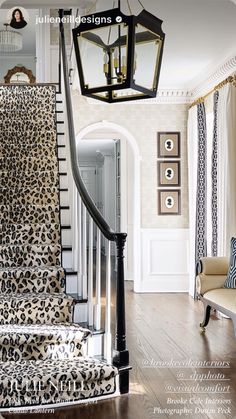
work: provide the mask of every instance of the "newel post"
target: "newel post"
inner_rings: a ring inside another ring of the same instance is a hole
[[[127,368],[129,365],[129,352],[126,346],[126,328],[125,305],[125,295],[124,272],[124,251],[127,235],[126,233],[117,234],[116,242],[117,250],[117,272],[116,295],[116,330],[115,345],[115,349],[113,353],[113,364],[119,369],[120,381],[120,394],[128,393],[129,389],[129,368]]]

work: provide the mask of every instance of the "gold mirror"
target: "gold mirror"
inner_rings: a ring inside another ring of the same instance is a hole
[[[15,66],[15,67],[9,70],[4,78],[4,82],[7,84],[31,84],[35,83],[36,79],[31,70],[28,69],[23,66]]]

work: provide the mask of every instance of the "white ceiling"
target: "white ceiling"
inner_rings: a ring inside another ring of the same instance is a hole
[[[205,78],[209,75],[222,63],[230,56],[236,52],[236,0],[141,0],[147,10],[163,20],[162,28],[166,35],[162,67],[159,85],[159,89],[188,89],[192,90],[200,78]],[[112,0],[98,0],[98,8],[101,10],[111,7]],[[141,10],[138,0],[129,0],[132,8],[132,13],[138,14]],[[122,0],[123,12],[128,13],[127,0]]]
[[[164,49],[163,62],[159,86],[160,89],[194,89],[199,80],[204,79],[216,69],[229,57],[236,53],[236,0],[142,0],[146,9],[163,20],[163,29],[166,34],[166,40]],[[82,7],[87,3],[90,7],[92,0],[67,0],[66,2],[62,0],[5,0],[2,7],[22,5],[29,9],[39,4],[43,7],[53,3],[54,7],[65,5],[69,7],[75,4]],[[97,7],[99,11],[111,8],[113,4],[113,0],[98,0]],[[133,13],[139,13],[141,10],[138,0],[129,0]],[[26,38],[25,48],[31,48],[33,41],[33,32]],[[127,14],[127,0],[122,0],[122,9]],[[2,23],[1,12],[0,10],[0,19]],[[31,31],[35,31],[32,26]]]

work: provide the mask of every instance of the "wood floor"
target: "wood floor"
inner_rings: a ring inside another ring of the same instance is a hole
[[[3,414],[4,417],[14,417],[14,419],[32,418],[77,419],[162,419],[169,418],[178,419],[186,418],[201,419],[205,418],[216,419],[236,418],[236,341],[234,337],[231,320],[223,318],[212,318],[205,334],[201,334],[198,326],[202,318],[202,303],[193,301],[187,294],[133,294],[131,283],[127,283],[126,301],[128,346],[130,353],[132,366],[130,394],[114,399],[93,404],[61,409],[52,414],[47,413],[29,414]],[[218,362],[219,367],[210,368],[209,364],[204,366],[207,361],[214,366]]]

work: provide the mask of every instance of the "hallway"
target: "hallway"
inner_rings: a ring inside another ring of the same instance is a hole
[[[26,415],[14,414],[15,415],[4,414],[5,418],[23,419],[27,418],[38,419],[44,417],[59,419],[89,418],[104,419],[142,419],[190,417],[196,419],[218,418],[219,419],[234,418],[236,414],[236,348],[232,325],[230,320],[213,318],[210,322],[205,335],[200,333],[199,324],[202,319],[203,312],[201,302],[195,302],[186,294],[134,294],[131,289],[132,283],[127,283],[126,303],[128,346],[130,348],[132,369],[131,376],[130,395],[78,407],[55,410],[54,414],[44,413]],[[188,366],[192,363],[208,361],[221,363],[221,368],[174,368],[173,363],[181,361]],[[176,387],[187,385],[196,387],[190,395],[181,391],[177,393],[178,389],[171,388],[172,393],[168,393],[167,385]],[[210,394],[210,389],[202,394],[202,386],[207,387],[214,387],[215,392]],[[203,381],[204,377],[196,374],[208,374],[207,380]],[[164,362],[169,364],[164,368],[159,365]],[[178,412],[182,408],[182,415]],[[225,391],[223,395],[223,386]]]

